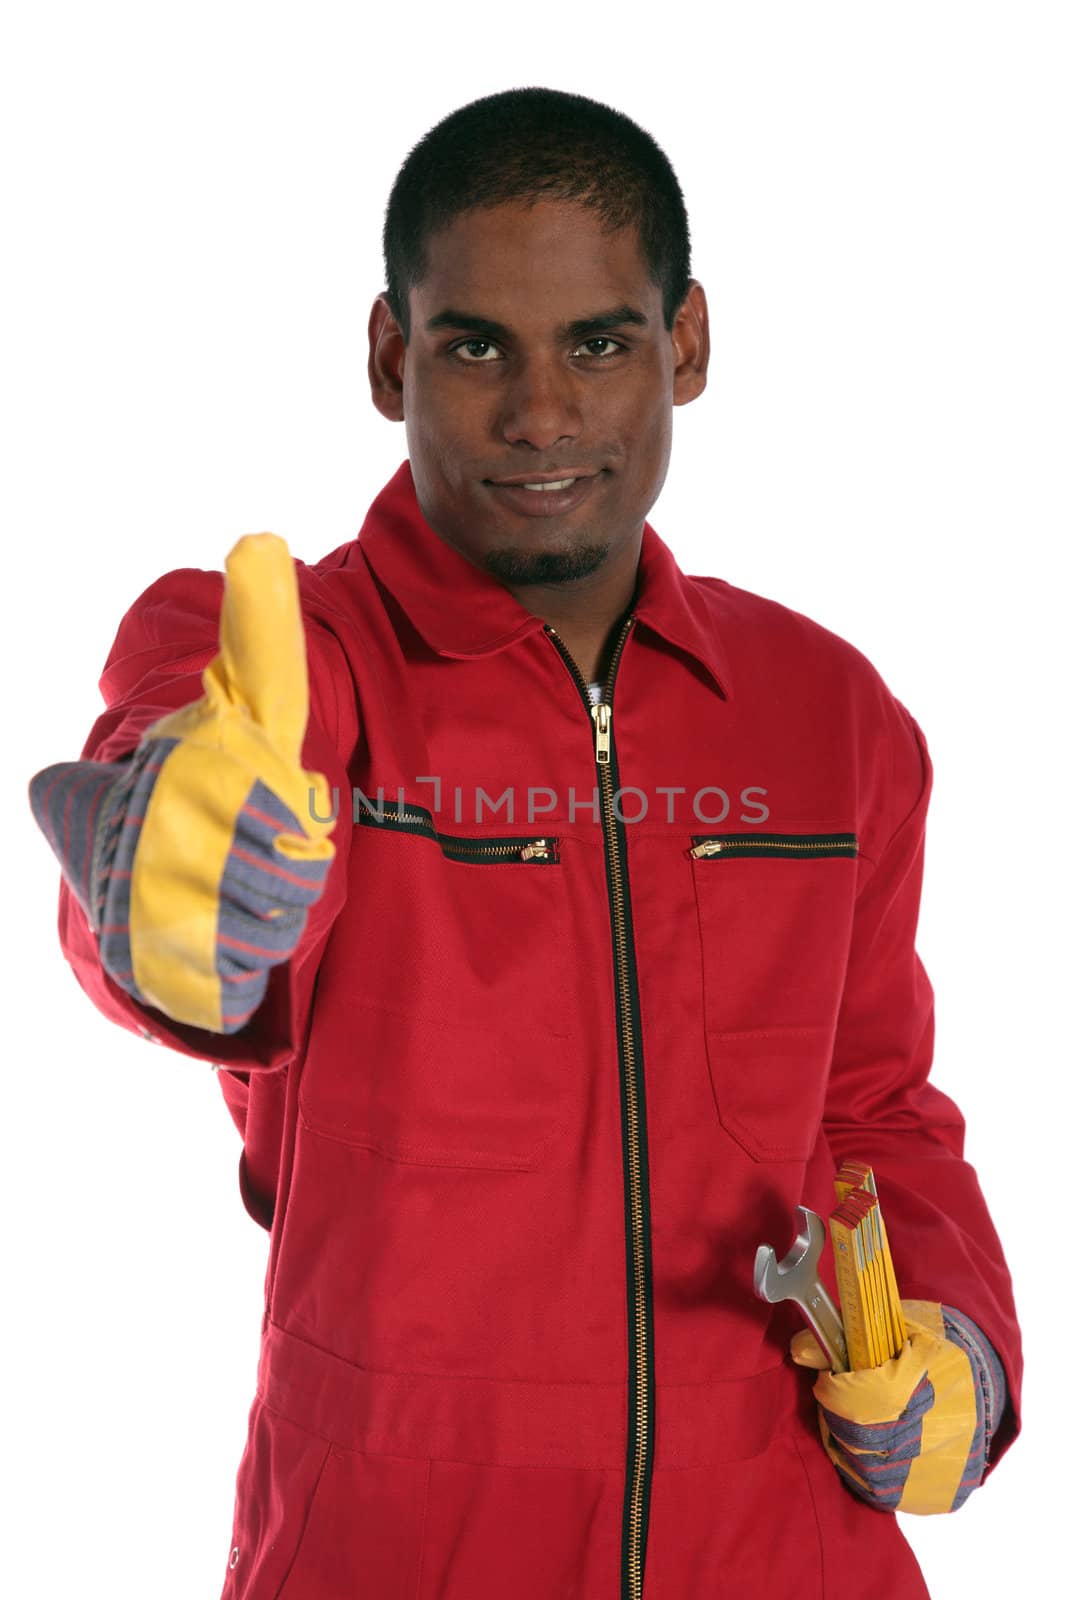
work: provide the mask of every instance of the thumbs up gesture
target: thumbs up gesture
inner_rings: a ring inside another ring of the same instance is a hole
[[[268,532],[243,536],[228,555],[218,653],[203,674],[204,696],[149,727],[111,799],[98,849],[109,867],[98,929],[102,965],[130,994],[181,1022],[217,1032],[234,1032],[248,1020],[264,995],[269,969],[292,955],[333,858],[331,807],[326,779],[300,766],[308,709],[307,660],[295,571],[284,540]]]

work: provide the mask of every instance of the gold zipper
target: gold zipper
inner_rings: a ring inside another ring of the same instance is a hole
[[[648,1198],[645,1099],[641,1060],[641,1032],[630,923],[625,854],[613,805],[611,722],[611,695],[621,652],[635,620],[631,614],[624,620],[614,648],[601,702],[590,706],[608,867],[617,1010],[622,1060],[622,1101],[625,1171],[629,1303],[632,1319],[629,1328],[628,1460],[625,1484],[623,1600],[641,1600],[653,1454],[655,1392],[654,1387],[651,1244]],[[546,626],[589,703],[585,682],[556,629]]]
[[[715,836],[692,836],[692,845],[688,852],[692,858],[699,859],[722,855],[774,855],[778,853],[801,855],[826,855],[855,856],[859,853],[856,833],[795,835],[777,834],[735,834]]]
[[[559,863],[559,838],[554,836],[526,837],[498,837],[484,840],[443,833],[435,828],[432,814],[424,807],[385,801],[380,805],[366,805],[360,801],[358,825],[391,828],[397,831],[415,833],[435,840],[447,858],[482,863],[502,862],[512,860],[522,862]]]
[[[446,855],[487,860],[517,859],[523,861],[537,860],[543,861],[560,859],[557,850],[558,840],[545,837],[529,840],[521,839],[481,841],[459,836],[448,836],[439,833],[437,837]]]
[[[525,861],[533,859],[545,860],[550,858],[551,848],[549,840],[543,838],[533,841],[527,845],[523,846],[520,852],[520,859]]]
[[[598,764],[607,766],[610,762],[611,754],[611,706],[603,701],[590,707],[595,727],[595,759]]]

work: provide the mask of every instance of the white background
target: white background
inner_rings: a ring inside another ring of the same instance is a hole
[[[476,96],[530,83],[577,91],[612,103],[649,129],[673,161],[690,210],[694,272],[710,298],[712,353],[707,393],[677,413],[673,468],[650,518],[683,565],[787,602],[858,644],[927,732],[935,769],[919,947],[938,996],[935,1081],[965,1108],[969,1143],[1016,1278],[1028,1363],[1025,1434],[980,1493],[954,1517],[903,1520],[936,1598],[1004,1595],[1030,1559],[1052,1567],[1064,1486],[1060,1179],[1064,1170],[1066,373],[1065,46],[1060,5],[976,3],[704,5],[630,14],[574,5],[510,8],[457,3],[427,19],[399,6],[38,4],[10,13],[2,43],[4,532],[7,904],[4,1205],[6,1513],[0,1586],[21,1599],[103,1591],[113,1600],[215,1597],[223,1583],[235,1477],[255,1378],[267,1236],[244,1214],[237,1188],[238,1139],[211,1071],[107,1025],[77,988],[54,939],[57,864],[31,820],[24,785],[39,766],[76,757],[101,703],[95,683],[121,614],[146,584],[173,566],[218,567],[240,533],[272,528],[310,562],[357,533],[368,503],[405,455],[404,432],[372,409],[365,380],[367,311],[384,282],[379,239],[390,182],[409,148],[439,117]]]

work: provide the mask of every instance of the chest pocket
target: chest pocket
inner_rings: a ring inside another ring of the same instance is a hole
[[[576,977],[566,953],[571,948],[562,843],[556,836],[464,836],[437,831],[430,813],[408,805],[403,817],[387,810],[384,820],[354,828],[347,901],[319,972],[315,1022],[302,1074],[300,1103],[303,1120],[316,1131],[402,1164],[522,1170],[538,1166],[562,1128],[569,1082],[568,1024],[562,989]]]
[[[693,835],[690,850],[701,950],[704,1024],[710,1078],[720,1124],[757,1161],[804,1161],[811,1155],[819,1130],[850,944],[858,846],[856,834],[841,832]]]

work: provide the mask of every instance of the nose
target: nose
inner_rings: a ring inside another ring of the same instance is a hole
[[[524,443],[545,453],[560,441],[579,438],[582,430],[575,375],[560,366],[559,358],[529,359],[512,379],[503,398],[500,422],[502,437],[510,444]]]

